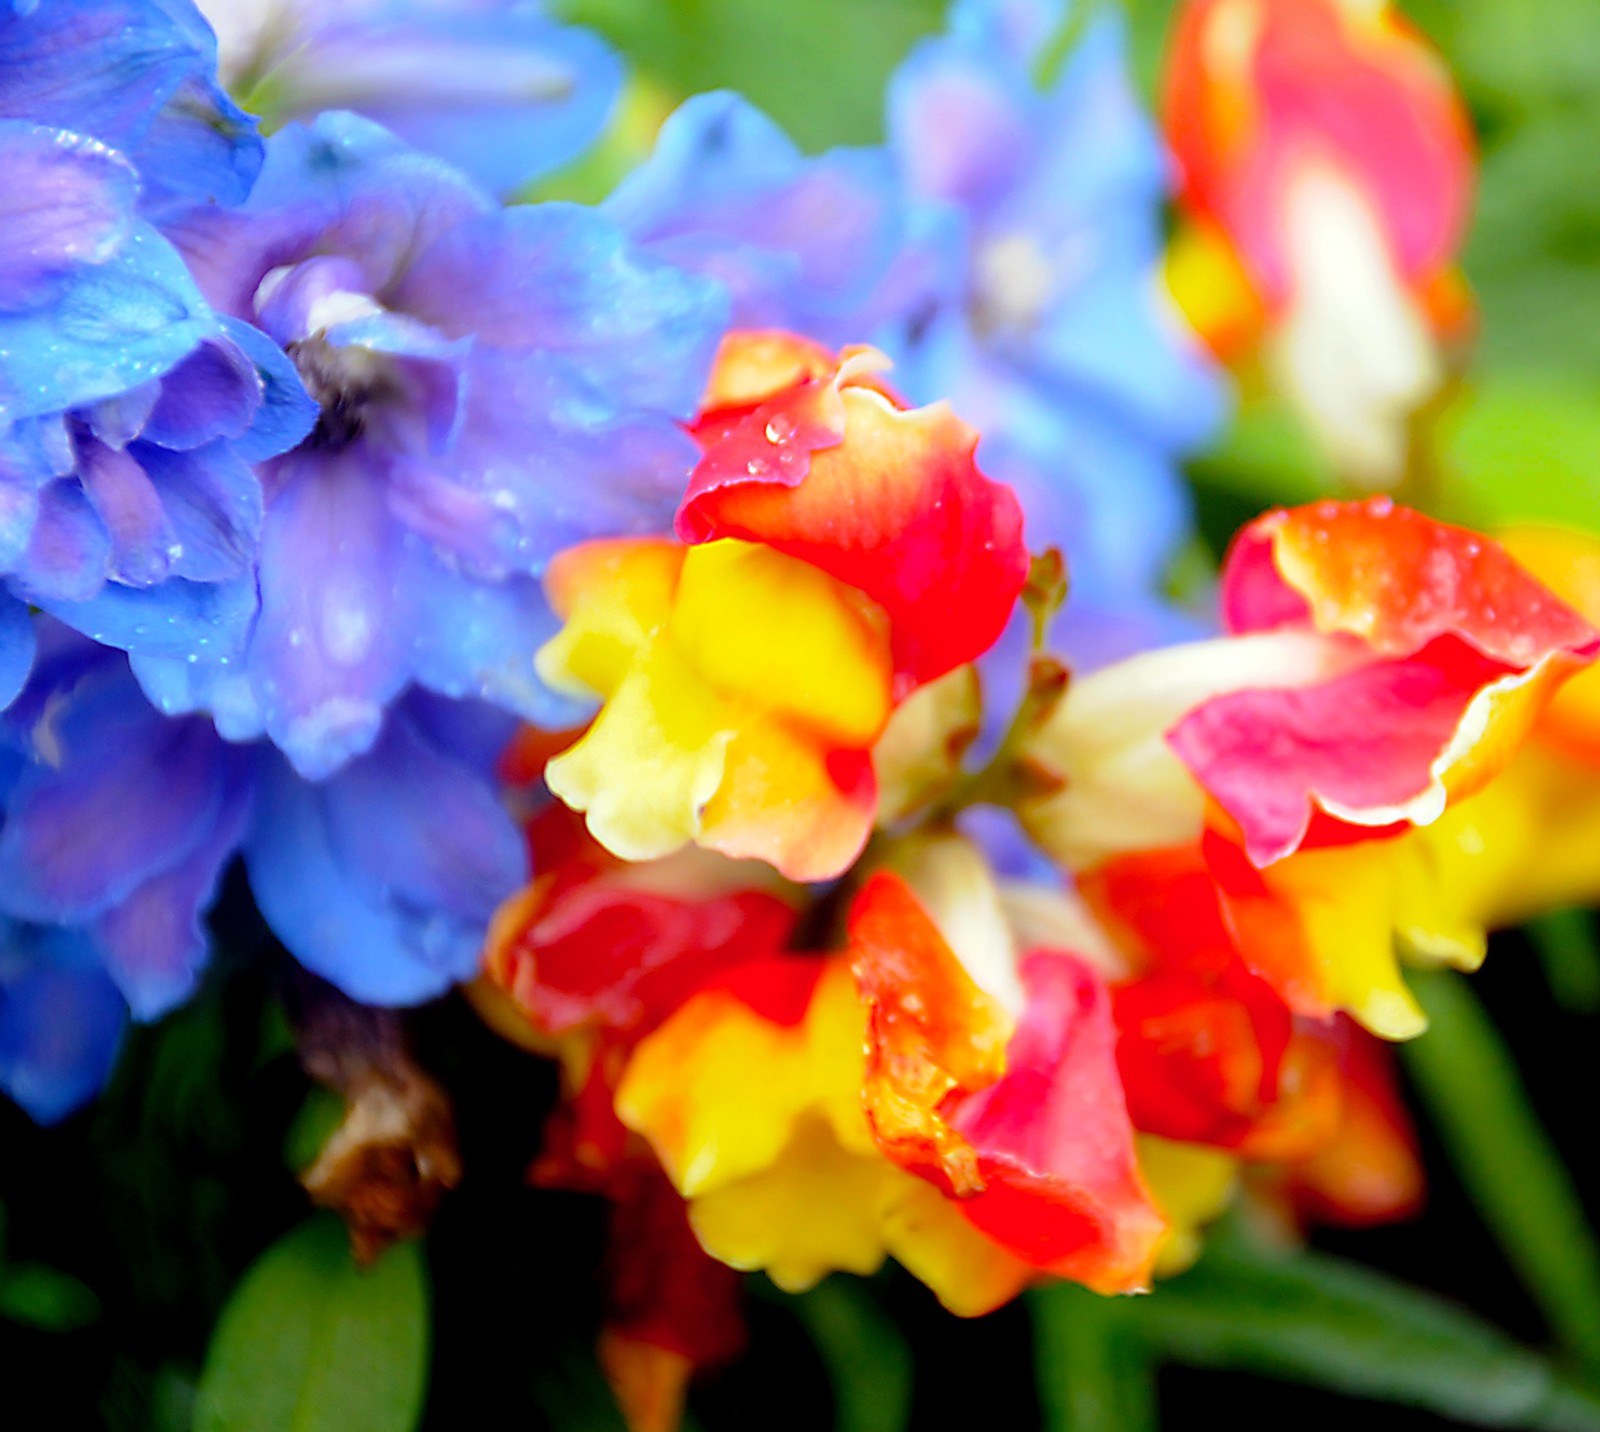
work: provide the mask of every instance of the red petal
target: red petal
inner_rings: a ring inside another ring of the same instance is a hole
[[[1126,1292],[1145,1287],[1166,1225],[1138,1178],[1133,1138],[1115,1060],[1115,1034],[1107,990],[1093,967],[1071,955],[1038,951],[1023,960],[1020,969],[1028,1003],[1007,1049],[1007,1073],[997,1084],[961,1100],[951,1121],[976,1152],[985,1191],[960,1205],[964,1216],[986,1235],[1028,1263],[1103,1292]]]
[[[971,1147],[951,1126],[942,1111],[949,1096],[981,1089],[1000,1077],[1010,1022],[997,1002],[976,985],[903,880],[884,871],[872,876],[852,906],[848,925],[853,972],[869,1011],[864,1097],[867,1116],[880,1147],[889,1158],[956,1197],[970,1197],[982,1188]]]
[[[987,479],[974,463],[977,434],[941,405],[903,412],[869,376],[847,365],[830,382],[804,381],[766,402],[712,444],[693,476],[676,524],[679,535],[692,544],[729,536],[762,542],[807,562],[872,597],[890,617],[900,695],[977,657],[999,637],[1025,581],[1028,567],[1020,506],[1010,489]]]
[[[1405,657],[1419,652],[1440,636],[1456,636],[1488,659],[1522,671],[1562,651],[1582,660],[1600,651],[1600,634],[1513,560],[1499,544],[1468,530],[1443,524],[1381,497],[1361,502],[1324,502],[1266,514],[1245,528],[1229,553],[1222,576],[1221,601],[1225,624],[1234,632],[1260,631],[1309,622],[1321,631],[1352,633],[1383,657]]]

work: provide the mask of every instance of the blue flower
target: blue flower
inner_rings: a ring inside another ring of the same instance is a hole
[[[291,955],[357,1000],[406,1005],[433,997],[476,972],[490,916],[528,877],[522,834],[497,797],[493,768],[515,719],[487,708],[414,693],[391,711],[374,748],[322,783],[306,782],[269,743],[231,744],[202,716],[167,718],[144,701],[122,655],[86,641],[46,618],[39,623],[41,654],[31,681],[0,722],[0,1085],[39,1119],[57,1118],[99,1089],[125,1018],[155,1019],[190,997],[209,960],[205,920],[229,864],[241,852],[262,914]]]
[[[303,775],[320,778],[374,745],[387,706],[411,683],[447,696],[487,699],[534,720],[569,721],[574,713],[537,683],[531,657],[553,626],[537,579],[553,553],[588,537],[666,530],[697,454],[678,422],[694,411],[727,310],[723,289],[638,254],[609,220],[578,206],[555,204],[503,209],[463,175],[354,115],[338,114],[275,135],[257,190],[241,209],[197,211],[170,229],[216,307],[257,323],[289,352],[321,410],[314,432],[299,448],[263,468],[268,497],[259,564],[260,610],[246,644],[221,659],[137,658],[146,689],[169,712],[210,708],[231,737],[269,734]]]
[[[1156,597],[1159,577],[1189,529],[1190,512],[1176,461],[1216,429],[1225,407],[1224,386],[1160,293],[1161,208],[1168,186],[1168,161],[1127,80],[1122,24],[1111,14],[1093,21],[1048,92],[1037,91],[1031,70],[1060,20],[1060,5],[1038,0],[962,0],[953,10],[948,32],[916,46],[890,84],[890,144],[914,193],[946,215],[946,269],[896,332],[879,338],[897,360],[896,381],[917,401],[944,396],[984,434],[979,461],[1023,497],[1031,546],[1059,545],[1068,555],[1074,581],[1067,649],[1092,636],[1098,658],[1157,639],[1173,624]],[[1123,635],[1108,642],[1108,619]]]
[[[622,67],[617,57],[595,34],[556,24],[531,0],[356,0],[308,5],[295,0],[200,0],[220,39],[222,79],[273,127],[327,110],[348,109],[378,122],[417,148],[443,157],[498,193],[538,178],[581,154],[603,130],[622,87]]]
[[[158,217],[170,205],[203,201],[234,204],[245,197],[261,162],[261,142],[253,122],[224,94],[216,80],[216,41],[208,25],[189,0],[40,0],[40,4],[0,8],[0,119],[21,119],[96,140],[124,155],[142,178],[142,203],[146,217]]]
[[[733,297],[732,326],[739,328],[784,328],[836,347],[870,338],[880,306],[893,310],[897,267],[912,254],[912,220],[890,156],[881,148],[837,149],[816,158],[804,156],[780,128],[736,93],[716,92],[689,98],[663,125],[652,157],[624,180],[602,208],[651,254],[726,284]]]
[[[82,930],[25,924],[0,917],[0,1089],[24,1108],[37,1122],[48,1124],[65,1117],[99,1093],[111,1071],[126,1020],[126,1009],[116,988],[101,968],[93,941]]]
[[[242,198],[260,162],[260,146],[252,128],[207,78],[215,49],[202,19],[182,0],[160,5],[128,2],[90,6],[56,3],[0,18],[0,326],[0,707],[25,675],[32,640],[23,604],[41,606],[82,629],[136,650],[151,641],[192,650],[220,639],[211,620],[191,620],[197,602],[247,617],[263,498],[251,463],[293,444],[308,430],[314,411],[286,357],[260,333],[212,312],[180,258],[147,217],[182,201]],[[104,608],[120,631],[100,633]],[[231,587],[230,602],[211,589]]]
[[[499,799],[493,779],[494,762],[515,724],[483,708],[417,694],[391,712],[374,747],[324,782],[305,781],[274,751],[260,747],[258,806],[244,849],[251,887],[267,922],[301,963],[362,1003],[410,1005],[436,996],[478,972],[489,921],[497,906],[525,884],[529,864],[524,840]]]
[[[208,954],[201,916],[214,897],[223,869],[243,839],[255,779],[251,753],[222,741],[204,718],[167,719],[143,700],[121,656],[45,623],[40,663],[26,691],[0,721],[0,914],[31,925],[68,927],[95,947],[100,967],[138,1019],[155,1018],[189,997]]]

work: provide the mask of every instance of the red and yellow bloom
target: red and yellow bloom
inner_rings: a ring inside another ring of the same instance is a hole
[[[845,870],[866,842],[877,806],[870,752],[896,703],[916,688],[975,658],[998,638],[1026,578],[1020,511],[1010,491],[985,479],[972,460],[977,437],[942,406],[907,411],[876,382],[874,354],[859,349],[823,369],[815,346],[775,334],[728,339],[697,431],[707,447],[678,516],[679,533],[690,545],[649,538],[587,544],[558,556],[547,575],[547,592],[566,626],[539,654],[540,673],[552,687],[605,702],[590,730],[545,770],[551,791],[586,816],[597,840],[628,860],[659,858],[690,841],[735,857],[759,857],[797,881],[827,879]]]

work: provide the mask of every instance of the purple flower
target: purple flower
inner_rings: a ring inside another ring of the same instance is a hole
[[[575,205],[502,208],[462,175],[354,115],[330,115],[275,136],[253,198],[236,211],[199,210],[171,229],[208,297],[219,309],[256,322],[289,352],[321,411],[315,430],[299,448],[262,468],[268,496],[259,563],[260,610],[247,640],[226,659],[138,658],[137,669],[151,695],[169,712],[211,708],[228,736],[270,735],[302,774],[319,778],[374,745],[386,707],[411,683],[447,696],[487,699],[534,720],[572,720],[572,710],[538,685],[531,657],[552,627],[537,578],[555,551],[593,536],[666,530],[697,453],[677,422],[694,411],[727,304],[721,287],[639,255],[607,219]]]
[[[56,3],[0,19],[0,290],[0,706],[24,678],[33,640],[21,604],[49,609],[74,626],[131,649],[194,650],[228,638],[218,621],[227,612],[240,624],[251,602],[263,497],[251,463],[296,443],[310,426],[310,405],[286,357],[259,332],[211,311],[177,253],[145,217],[181,199],[242,197],[260,161],[259,139],[208,78],[214,46],[192,6],[116,0],[99,6]]]
[[[246,196],[261,161],[261,143],[253,121],[226,97],[216,80],[216,42],[211,30],[189,0],[43,0],[30,6],[12,5],[0,11],[0,119],[21,119],[90,138],[120,152],[140,175],[145,216],[159,216],[170,204],[200,201],[235,203]]]
[[[351,110],[377,122],[416,147],[446,159],[492,190],[504,191],[536,179],[581,154],[604,128],[622,86],[622,65],[597,35],[556,24],[531,0],[342,0],[338,4],[285,0],[201,0],[201,7],[220,36],[222,80],[273,128],[329,110]]]
[[[777,125],[735,93],[717,92],[691,97],[664,122],[653,155],[619,186],[602,208],[651,254],[725,283],[734,297],[733,327],[784,328],[835,346],[871,338],[879,308],[894,308],[900,266],[913,255],[913,217],[889,155],[880,148],[837,149],[818,157],[805,157]]]
[[[189,997],[205,961],[208,945],[200,916],[213,900],[222,871],[243,837],[254,780],[250,753],[221,741],[208,721],[198,717],[168,720],[143,700],[121,656],[46,626],[44,653],[26,691],[0,721],[7,769],[0,781],[0,914],[37,925],[71,927],[94,946],[101,966],[138,1018],[154,1018]]]
[[[880,338],[897,361],[896,381],[917,401],[944,396],[984,434],[979,461],[1022,496],[1032,546],[1062,546],[1073,568],[1072,620],[1087,618],[1067,647],[1082,656],[1080,642],[1115,626],[1137,647],[1172,624],[1158,599],[1158,580],[1189,529],[1189,504],[1176,460],[1216,429],[1224,407],[1223,385],[1160,293],[1161,209],[1168,185],[1167,159],[1127,80],[1122,25],[1112,16],[1093,21],[1046,92],[1035,89],[1032,67],[1061,20],[1062,6],[1049,0],[959,0],[945,35],[920,43],[892,80],[889,103],[891,147],[913,192],[947,218],[946,270],[899,331]]]
[[[102,970],[93,941],[82,931],[61,927],[29,925],[0,917],[0,1089],[40,1123],[54,1123],[96,1096],[110,1074],[126,1019],[126,1010],[118,990]]]
[[[261,911],[289,953],[353,997],[379,1004],[413,1003],[436,996],[476,971],[491,914],[528,876],[522,835],[496,796],[493,764],[515,720],[486,708],[415,694],[391,710],[376,745],[324,782],[307,782],[268,743],[230,744],[204,716],[165,717],[143,699],[123,657],[43,619],[40,660],[24,692],[0,720],[0,1085],[40,1119],[56,1118],[100,1087],[125,1016],[153,1020],[189,997],[207,965],[210,944],[204,922],[229,863],[241,852]]]

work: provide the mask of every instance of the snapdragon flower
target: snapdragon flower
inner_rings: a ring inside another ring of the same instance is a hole
[[[1396,6],[1338,0],[1191,0],[1179,12],[1164,79],[1167,131],[1183,168],[1182,207],[1188,222],[1174,247],[1173,278],[1187,309],[1218,353],[1232,359],[1258,353],[1274,386],[1295,406],[1344,479],[1366,488],[1392,488],[1406,472],[1412,416],[1436,394],[1447,377],[1451,345],[1470,328],[1471,302],[1454,262],[1466,232],[1474,181],[1471,125],[1446,67]]]

